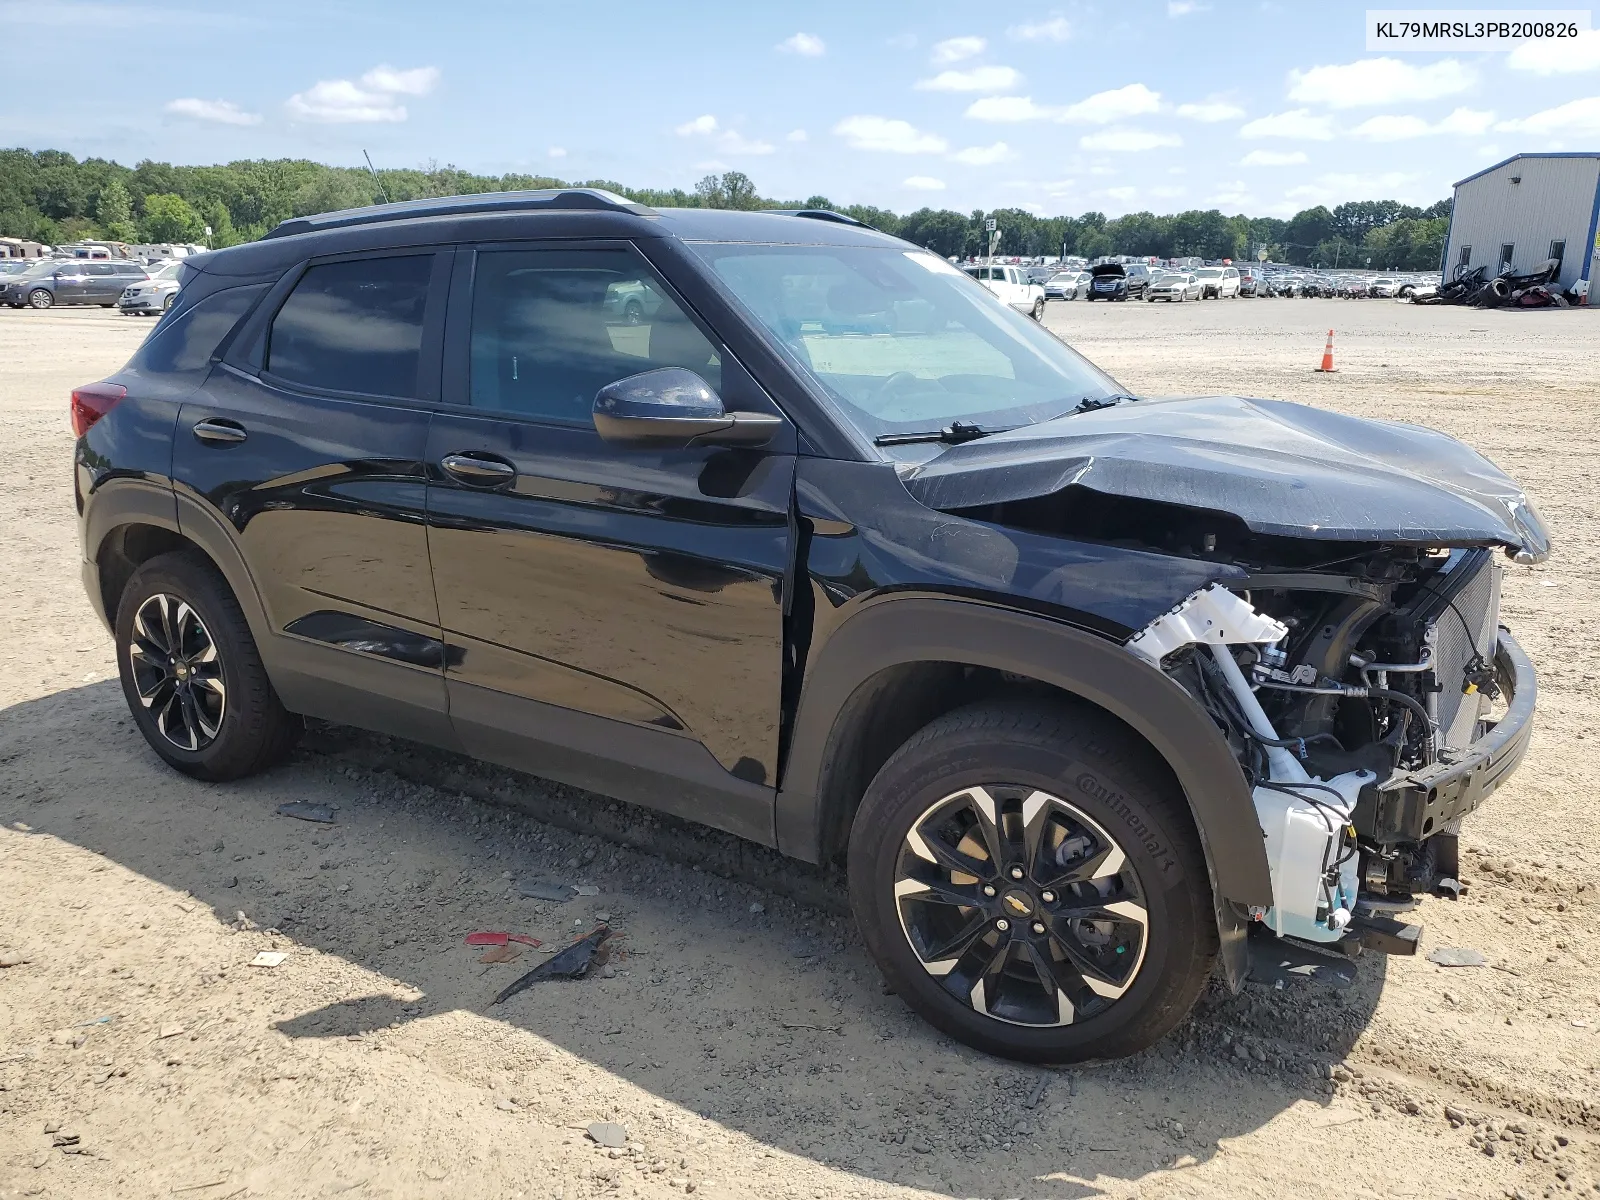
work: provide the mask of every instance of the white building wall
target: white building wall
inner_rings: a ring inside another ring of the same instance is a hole
[[[1566,246],[1559,282],[1566,289],[1582,276],[1592,257],[1597,203],[1600,199],[1600,153],[1578,157],[1520,157],[1457,185],[1444,264],[1445,280],[1454,277],[1464,248],[1470,247],[1469,270],[1486,264],[1490,275],[1498,272],[1502,244],[1514,245],[1512,264],[1518,273],[1527,273],[1546,261],[1551,241],[1565,240]],[[1600,299],[1591,288],[1590,303]],[[1593,279],[1596,267],[1589,265],[1589,278]]]

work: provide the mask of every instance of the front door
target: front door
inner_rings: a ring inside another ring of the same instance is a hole
[[[469,753],[686,815],[769,843],[777,762],[783,638],[782,585],[789,562],[789,515],[794,465],[792,429],[764,450],[622,448],[601,440],[591,420],[595,392],[609,382],[661,366],[681,366],[698,372],[733,410],[779,411],[633,247],[613,244],[586,248],[487,248],[459,255],[447,337],[445,406],[434,418],[428,441],[430,551],[448,657],[446,672],[453,721]]]
[[[58,270],[55,275],[53,289],[55,304],[75,304],[84,303],[88,292],[89,282],[87,271],[87,263],[75,262]]]
[[[246,337],[181,408],[175,439],[174,475],[178,488],[228,529],[254,578],[273,637],[262,651],[291,710],[451,744],[442,679],[443,652],[427,554],[423,460],[431,402],[438,396],[438,351],[450,254],[414,251],[313,262],[275,309],[251,320],[262,337]]]

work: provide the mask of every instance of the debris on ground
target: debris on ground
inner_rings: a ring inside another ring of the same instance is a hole
[[[469,946],[503,946],[510,942],[520,943],[527,946],[537,947],[542,944],[539,939],[526,935],[501,931],[476,931],[468,934],[464,943]]]
[[[528,878],[517,881],[518,894],[524,898],[544,900],[559,903],[565,903],[577,897],[592,897],[600,895],[600,888],[594,885],[569,883],[544,879]]]
[[[1558,259],[1549,259],[1533,272],[1517,275],[1508,265],[1495,277],[1487,278],[1487,265],[1462,273],[1437,288],[1415,290],[1410,297],[1412,303],[1426,305],[1467,305],[1480,308],[1512,307],[1525,308],[1567,308],[1583,302],[1574,292],[1563,292],[1556,281],[1561,265]]]
[[[114,1018],[108,1015],[96,1018],[92,1020],[75,1024],[72,1028],[88,1028],[101,1025],[110,1024]]]
[[[158,1040],[166,1039],[172,1037],[181,1035],[187,1032],[186,1026],[174,1023],[161,1026],[158,1033]]]
[[[1427,955],[1427,959],[1437,965],[1449,967],[1477,967],[1486,965],[1487,960],[1481,952],[1468,947],[1441,946],[1433,950]]]
[[[306,802],[288,802],[278,806],[276,811],[280,815],[311,822],[330,824],[335,823],[334,811],[331,805]]]
[[[623,1149],[627,1143],[627,1132],[625,1127],[615,1122],[593,1122],[586,1127],[586,1134],[591,1140],[602,1147],[614,1149]]]
[[[512,996],[538,982],[551,979],[579,979],[588,973],[600,948],[614,933],[608,926],[602,925],[587,936],[577,941],[513,982],[493,998],[491,1006],[500,1004]]]
[[[510,962],[520,957],[526,947],[519,943],[502,943],[496,945],[492,945],[482,954],[477,958],[477,962],[484,964],[493,964]]]
[[[1028,1109],[1036,1108],[1042,1099],[1048,1083],[1048,1077],[1041,1074],[1037,1079],[1029,1095],[1023,1102],[1023,1106]]]
[[[286,960],[287,956],[286,952],[272,951],[259,951],[247,965],[256,967],[271,968],[279,966]]]
[[[23,965],[29,961],[27,957],[18,951],[0,953],[0,968],[8,968]]]

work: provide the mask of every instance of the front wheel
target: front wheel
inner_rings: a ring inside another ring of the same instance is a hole
[[[870,785],[852,825],[848,869],[852,906],[868,947],[894,991],[932,1025],[979,1050],[1027,1062],[1060,1062],[1131,1055],[1158,1041],[1187,1015],[1209,977],[1217,948],[1207,872],[1183,794],[1169,774],[1153,764],[1150,747],[1106,714],[1085,704],[1004,701],[977,703],[937,719],[895,752]]]
[[[37,310],[46,310],[53,306],[54,302],[53,294],[44,289],[36,289],[30,293],[28,300],[30,306]]]
[[[118,607],[115,630],[120,675],[125,697],[138,727],[155,752],[175,769],[204,780],[231,780],[258,772],[284,755],[296,740],[303,723],[284,709],[268,677],[240,606],[222,576],[199,555],[177,552],[158,556],[141,565],[127,584]]]

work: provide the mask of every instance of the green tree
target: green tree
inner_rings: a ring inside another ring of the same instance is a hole
[[[141,231],[145,241],[159,243],[196,241],[203,236],[203,223],[199,216],[184,198],[175,194],[154,194],[146,196]]]
[[[111,179],[101,190],[95,202],[95,217],[105,235],[109,238],[124,242],[136,240],[137,230],[132,220],[132,200],[126,188],[118,179]]]

